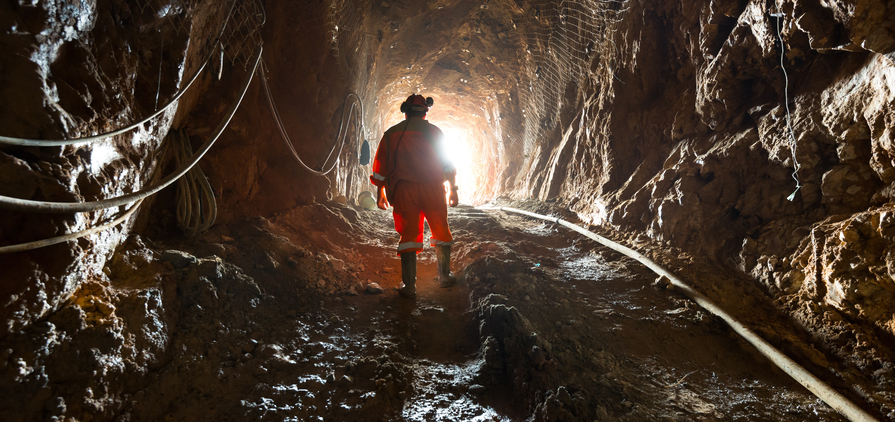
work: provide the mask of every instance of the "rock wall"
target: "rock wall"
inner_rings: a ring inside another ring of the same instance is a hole
[[[643,232],[660,241],[704,254],[759,281],[799,319],[817,331],[824,321],[855,323],[885,342],[895,337],[895,283],[888,251],[894,247],[889,228],[892,211],[893,153],[891,128],[895,83],[895,17],[890,5],[882,1],[835,2],[821,5],[811,2],[716,1],[688,3],[631,1],[613,37],[617,48],[604,54],[588,77],[590,86],[575,94],[586,98],[576,122],[541,156],[566,154],[570,160],[557,160],[548,171],[567,173],[560,194],[583,218],[628,232]],[[532,188],[526,194],[547,199],[550,195]]]
[[[895,341],[894,183],[895,179],[895,11],[883,0],[825,2],[736,0],[693,2],[552,2],[548,1],[296,2],[270,0],[264,4],[268,18],[258,37],[243,45],[227,37],[224,56],[171,111],[132,132],[92,145],[49,148],[0,147],[0,195],[40,200],[83,201],[114,197],[140,189],[158,169],[172,170],[155,157],[170,126],[186,129],[197,145],[219,121],[246,69],[230,47],[246,53],[263,37],[273,97],[297,153],[309,166],[320,169],[332,150],[339,163],[324,177],[302,169],[280,138],[259,81],[252,84],[239,111],[203,164],[220,208],[219,223],[288,212],[298,206],[331,199],[349,201],[370,186],[357,158],[360,139],[369,139],[374,152],[381,132],[401,119],[397,105],[413,91],[437,98],[429,120],[466,131],[475,152],[465,199],[480,203],[500,195],[562,201],[586,220],[649,237],[707,257],[762,284],[771,297],[823,342],[848,342],[843,353],[855,355],[881,378],[892,374],[880,363],[890,359],[868,345]],[[15,2],[1,5],[0,63],[3,135],[43,139],[76,137],[117,128],[146,116],[169,99],[215,47],[214,36],[222,20],[220,3],[199,1],[154,2],[112,0],[95,2]],[[96,317],[73,318],[117,327],[115,312],[97,303],[123,264],[106,265],[134,225],[133,219],[115,230],[32,252],[0,256],[3,337],[45,319],[68,300]],[[117,209],[76,215],[51,215],[1,211],[2,244],[14,244],[92,227],[116,214]],[[174,190],[168,189],[135,221],[143,234],[172,233]],[[352,91],[364,101],[363,126],[342,117]],[[53,323],[40,326],[34,349],[55,341]],[[136,325],[154,312],[150,298],[134,304]],[[105,350],[119,354],[125,330],[102,330],[115,334]],[[133,349],[160,355],[165,340]]]
[[[142,11],[138,6],[121,1],[95,2],[46,1],[42,2],[8,2],[0,7],[5,32],[0,36],[3,87],[0,121],[4,136],[32,139],[71,139],[106,132],[131,124],[167,103],[180,86],[185,71],[192,69],[185,58],[191,44],[188,32],[176,30],[182,23],[182,7]],[[4,145],[0,151],[0,174],[4,175],[0,194],[11,197],[47,201],[76,202],[110,198],[139,190],[152,176],[158,162],[153,158],[176,113],[176,106],[133,131],[91,144],[42,148]],[[118,228],[70,242],[22,253],[0,255],[0,267],[4,268],[2,288],[2,336],[38,320],[59,307],[86,280],[102,277],[102,267],[129,230],[132,219]],[[0,232],[4,245],[33,241],[94,227],[112,219],[118,212],[118,208],[89,213],[49,214],[1,211]]]

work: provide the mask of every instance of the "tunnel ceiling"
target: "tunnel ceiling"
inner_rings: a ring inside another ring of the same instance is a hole
[[[473,150],[476,193],[467,198],[475,203],[492,198],[499,193],[530,188],[529,182],[516,176],[533,165],[532,154],[541,146],[557,136],[561,113],[574,114],[578,99],[577,87],[589,78],[588,66],[598,50],[605,48],[615,24],[625,11],[619,2],[570,2],[557,5],[552,2],[472,1],[420,2],[375,2],[370,4],[334,3],[331,21],[333,48],[343,60],[350,83],[363,89],[369,104],[368,124],[377,132],[400,120],[398,105],[410,93],[418,92],[435,97],[437,106],[430,113],[430,121],[467,131]]]

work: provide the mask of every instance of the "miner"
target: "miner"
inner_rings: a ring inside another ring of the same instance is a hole
[[[391,202],[396,231],[401,235],[397,251],[401,258],[402,283],[397,291],[404,297],[414,297],[416,292],[416,256],[423,248],[423,218],[428,222],[431,232],[431,243],[435,250],[437,262],[437,274],[435,280],[442,287],[449,287],[457,281],[450,269],[450,256],[453,239],[447,220],[447,204],[454,208],[458,203],[458,187],[456,183],[456,169],[446,153],[444,135],[438,127],[425,120],[429,109],[434,103],[433,99],[414,94],[401,104],[400,109],[405,115],[405,120],[387,130],[380,141],[374,160],[370,180],[377,188],[377,206],[385,211]],[[449,199],[445,188],[445,181],[449,183]]]

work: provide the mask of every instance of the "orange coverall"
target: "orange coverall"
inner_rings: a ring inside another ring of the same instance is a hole
[[[377,187],[385,186],[388,200],[394,208],[395,229],[401,236],[397,252],[421,251],[423,247],[423,218],[428,221],[431,232],[431,245],[451,245],[454,241],[447,222],[447,204],[444,182],[456,174],[456,169],[444,152],[444,136],[440,129],[422,118],[411,117],[387,130],[379,144],[374,160],[370,180]]]

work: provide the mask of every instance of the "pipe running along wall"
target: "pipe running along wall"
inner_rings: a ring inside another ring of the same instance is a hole
[[[233,102],[211,137],[202,146],[197,154],[193,155],[187,160],[178,160],[178,164],[185,162],[179,169],[160,182],[155,183],[143,190],[117,198],[100,201],[77,203],[60,203],[24,200],[0,196],[0,207],[12,210],[51,213],[78,212],[92,211],[135,203],[129,210],[119,217],[104,225],[77,232],[42,240],[0,247],[0,254],[18,252],[35,249],[73,240],[99,232],[115,226],[123,222],[134,213],[145,198],[158,192],[189,173],[202,157],[212,146],[226,127],[238,108],[250,84],[261,57],[262,46],[258,45],[254,57],[252,70],[247,74],[237,99]],[[203,230],[213,223],[216,212],[211,198],[212,206],[202,208],[208,210],[214,210],[211,215],[202,215],[198,226],[190,226],[185,229],[194,233]],[[178,206],[178,217],[182,212]],[[210,185],[205,188],[210,193]],[[83,207],[96,207],[88,209]],[[192,212],[186,211],[187,215]]]
[[[638,261],[652,270],[658,275],[667,277],[674,286],[707,311],[723,320],[745,340],[754,346],[763,355],[778,367],[830,406],[852,421],[875,421],[877,420],[774,347],[706,297],[685,283],[679,278],[650,259],[634,250],[605,238],[572,223],[556,218],[508,207],[493,208],[506,212],[511,212],[556,223],[575,231],[601,244]]]
[[[49,140],[25,139],[0,135],[0,144],[24,146],[51,147],[77,145],[96,141],[131,131],[151,120],[164,112],[181,98],[196,80],[214,56],[216,50],[212,48],[206,59],[193,75],[184,87],[175,94],[172,99],[156,111],[144,119],[123,128],[100,134],[87,137],[65,140]],[[215,40],[212,44],[216,45],[220,42],[232,14],[236,1],[234,0],[231,5],[227,18],[224,23]]]
[[[329,153],[321,165],[321,169],[317,170],[310,167],[302,160],[286,130],[280,115],[269,86],[267,66],[262,58],[260,69],[263,88],[271,114],[275,121],[278,130],[282,139],[294,157],[303,168],[316,175],[323,176],[331,172],[336,166],[338,162],[338,158],[331,163],[327,169],[326,163],[330,161],[337,147],[339,152],[334,156],[338,157],[341,156],[345,143],[345,138],[347,137],[348,129],[346,122],[346,108],[351,97],[356,98],[356,103],[352,103],[348,115],[349,120],[354,114],[355,107],[359,105],[359,112],[361,117],[358,119],[360,128],[358,131],[362,137],[365,136],[365,129],[363,121],[364,117],[364,111],[363,102],[358,94],[354,92],[349,93],[346,97],[342,109],[342,114],[338,133],[334,144]]]
[[[241,87],[237,98],[225,113],[225,117],[215,129],[210,137],[199,149],[197,153],[180,168],[159,182],[143,190],[119,197],[97,201],[85,202],[52,202],[27,200],[4,196],[0,196],[0,208],[15,211],[46,213],[64,213],[93,211],[128,204],[147,197],[156,193],[168,186],[185,174],[206,154],[227,126],[241,103],[252,80],[259,62],[263,48],[259,44],[251,61],[253,64],[251,70],[247,74]]]

